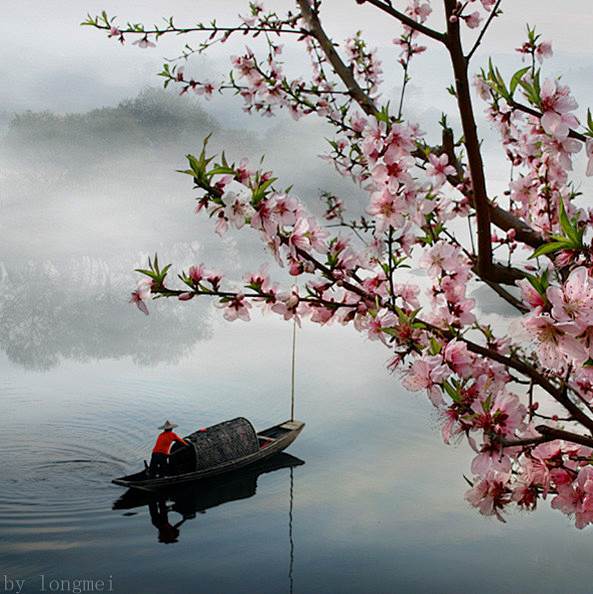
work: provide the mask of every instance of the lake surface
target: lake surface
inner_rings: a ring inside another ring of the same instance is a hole
[[[167,417],[179,423],[181,433],[243,414],[259,429],[290,417],[290,326],[263,317],[248,325],[212,324],[212,338],[200,341],[179,363],[141,366],[124,357],[116,360],[64,361],[46,371],[30,370],[1,357],[2,461],[3,475],[0,496],[1,579],[26,580],[23,592],[36,592],[85,580],[102,580],[117,593],[174,591],[197,592],[591,592],[591,531],[578,532],[565,517],[544,507],[534,513],[509,515],[507,525],[482,517],[463,501],[469,457],[465,449],[441,446],[437,421],[423,400],[405,393],[382,366],[383,351],[343,328],[320,330],[306,325],[298,334],[296,416],[308,425],[288,451],[293,458],[275,470],[257,471],[201,489],[186,491],[167,503],[167,521],[173,526],[181,522],[176,542],[162,543],[150,512],[159,514],[156,503],[121,501],[125,490],[110,483],[111,478],[136,470],[148,456],[160,423]]]
[[[125,491],[110,481],[141,468],[165,419],[178,423],[181,435],[240,415],[249,418],[258,430],[290,418],[291,325],[255,314],[252,323],[226,323],[208,302],[151,304],[148,318],[127,302],[138,268],[158,249],[162,264],[171,259],[186,266],[203,261],[240,279],[242,269],[254,270],[262,256],[260,246],[232,234],[220,242],[206,220],[193,216],[190,182],[173,171],[183,167],[186,140],[157,151],[150,142],[122,148],[98,126],[84,141],[55,136],[42,119],[30,125],[39,142],[12,141],[1,146],[0,193],[0,425],[0,592],[65,591],[83,583],[123,594],[170,591],[212,593],[352,593],[593,592],[593,530],[577,531],[568,519],[545,504],[533,514],[510,514],[506,524],[481,516],[463,500],[472,455],[465,444],[449,448],[441,442],[439,422],[425,396],[407,393],[385,367],[389,352],[345,327],[318,328],[306,323],[297,335],[296,418],[307,426],[276,469],[265,468],[177,496],[164,503],[120,500]],[[291,164],[300,160],[297,191],[312,196],[328,179],[327,171],[302,161],[302,147],[308,144],[305,123],[293,159],[280,161],[266,138],[255,148],[270,155],[274,169],[292,184]],[[277,143],[290,136],[282,128],[273,135]]]

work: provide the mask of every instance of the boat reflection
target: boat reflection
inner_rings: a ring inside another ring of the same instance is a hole
[[[291,478],[292,480],[292,468],[305,464],[303,460],[284,452],[249,467],[217,478],[197,482],[191,485],[157,493],[153,493],[131,488],[113,503],[113,510],[128,510],[148,506],[152,524],[158,529],[158,541],[166,544],[177,542],[180,534],[180,528],[183,523],[210,509],[232,501],[250,498],[256,494],[258,477],[262,474],[276,471],[285,468],[291,468]],[[172,511],[182,516],[180,521],[172,523],[168,516]]]

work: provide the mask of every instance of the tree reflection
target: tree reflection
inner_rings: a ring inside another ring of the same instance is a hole
[[[143,258],[138,255],[128,255],[111,262],[97,258],[73,258],[63,262],[33,262],[10,268],[0,263],[0,347],[12,362],[30,369],[47,370],[57,365],[61,359],[73,359],[78,361],[129,358],[139,365],[148,365],[164,361],[173,363],[181,359],[196,342],[210,338],[212,334],[205,307],[183,308],[153,308],[154,315],[147,317],[138,314],[126,300],[134,281],[129,273],[130,267],[139,266]],[[191,246],[183,245],[192,254]]]

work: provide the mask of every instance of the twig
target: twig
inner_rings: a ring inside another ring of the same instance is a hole
[[[480,44],[486,32],[493,20],[497,15],[502,0],[498,0],[496,4],[492,10],[487,21],[481,31],[475,43],[471,50],[467,55],[468,63]]]
[[[421,24],[405,14],[397,10],[389,3],[382,2],[379,0],[365,0],[369,3],[395,18],[405,25],[433,39],[442,43],[445,43],[446,36],[445,34],[434,30]]]

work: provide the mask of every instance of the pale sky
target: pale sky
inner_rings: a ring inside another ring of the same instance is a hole
[[[247,11],[248,2],[244,0],[226,0],[215,4],[205,0],[177,0],[173,2],[161,0],[20,0],[16,2],[3,2],[0,24],[2,43],[0,66],[0,114],[6,118],[9,113],[26,109],[68,112],[115,104],[125,98],[135,96],[142,86],[161,84],[155,75],[163,62],[163,57],[172,57],[185,42],[185,38],[173,38],[155,49],[145,50],[129,45],[123,48],[100,32],[78,25],[89,13],[96,14],[105,9],[111,15],[117,15],[124,21],[142,22],[147,25],[159,22],[161,17],[174,16],[179,24],[190,24],[217,18],[219,24],[233,22],[235,13]],[[593,13],[590,0],[569,0],[563,4],[553,0],[507,0],[503,3],[504,15],[491,30],[481,49],[484,54],[510,52],[524,40],[525,22],[536,26],[544,39],[552,39],[555,53],[574,56],[574,67],[590,67],[593,63]],[[324,20],[330,34],[339,41],[360,27],[364,30],[371,45],[389,46],[398,29],[385,15],[368,5],[359,6],[352,0],[328,0]],[[288,0],[268,0],[264,6],[277,8],[280,13],[294,4]],[[405,4],[400,0],[395,0],[394,5],[399,8]],[[433,1],[436,15],[441,2]]]

